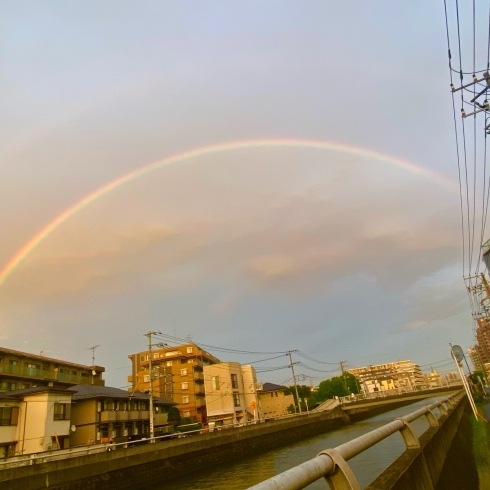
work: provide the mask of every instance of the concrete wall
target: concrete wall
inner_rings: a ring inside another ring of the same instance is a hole
[[[440,428],[429,428],[420,438],[421,448],[407,450],[373,482],[364,490],[445,490],[449,489],[468,490],[475,490],[479,489],[478,474],[471,453],[471,427],[469,420],[472,414],[468,401],[465,397],[448,417],[440,420]]]

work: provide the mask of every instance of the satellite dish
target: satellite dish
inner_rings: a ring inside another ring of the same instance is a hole
[[[95,370],[92,370],[92,375],[95,376],[97,374]]]
[[[77,431],[76,430],[76,426],[75,425],[71,425],[70,430],[73,432]]]
[[[455,345],[453,346],[452,347],[452,353],[454,358],[459,362],[460,362],[463,360],[464,356],[464,352],[460,345]]]

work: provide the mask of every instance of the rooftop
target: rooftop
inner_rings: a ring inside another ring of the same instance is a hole
[[[5,354],[9,354],[27,358],[46,362],[47,361],[54,363],[61,364],[67,366],[75,367],[85,369],[95,369],[93,370],[104,372],[106,368],[99,366],[89,366],[57,359],[52,358],[41,355],[38,355],[15,350],[2,347],[0,347],[0,356],[3,352]]]
[[[272,383],[266,382],[267,383],[263,383],[263,387],[261,391],[263,392],[276,391],[280,390],[284,390],[286,387]]]

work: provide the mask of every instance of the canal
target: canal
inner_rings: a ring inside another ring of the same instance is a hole
[[[218,465],[203,471],[192,473],[188,476],[175,481],[164,482],[163,477],[161,486],[152,485],[153,490],[186,490],[190,489],[209,490],[243,490],[316,456],[322,450],[335,447],[394,420],[444,397],[435,397],[414,403],[348,426],[307,439],[302,440],[284,447],[242,459],[238,462]],[[397,433],[389,437],[368,450],[352,459],[349,463],[359,481],[361,487],[367,486],[403,452],[405,448],[401,435]],[[413,423],[414,429],[418,435],[422,434],[429,426],[424,416]],[[324,481],[320,480],[306,487],[310,490],[326,490],[328,487]]]

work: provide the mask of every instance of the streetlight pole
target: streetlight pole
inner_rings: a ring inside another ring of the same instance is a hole
[[[149,367],[149,416],[150,442],[155,442],[154,437],[154,424],[153,401],[153,388],[152,381],[153,377],[152,364],[152,341],[151,339],[152,335],[156,335],[162,333],[158,331],[150,331],[144,336],[148,337]]]
[[[299,414],[303,413],[302,412],[301,407],[301,402],[299,397],[297,385],[296,381],[296,377],[294,371],[294,365],[299,363],[297,362],[293,362],[292,359],[292,352],[295,352],[293,351],[288,351],[287,355],[288,355],[290,359],[290,363],[289,367],[291,367],[292,371],[294,386],[295,386],[296,398],[297,398]]]

